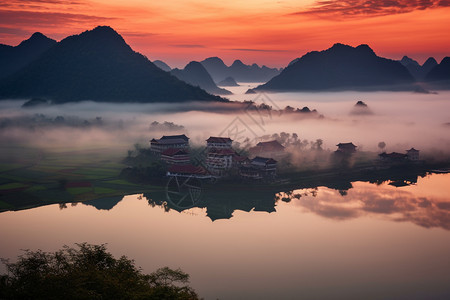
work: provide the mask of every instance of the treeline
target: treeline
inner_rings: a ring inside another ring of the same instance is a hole
[[[174,270],[167,267],[161,268],[149,274],[145,274],[133,261],[124,256],[117,258],[108,252],[105,245],[94,245],[83,243],[72,247],[65,246],[56,252],[44,252],[40,250],[34,251],[26,250],[24,254],[19,256],[16,262],[11,263],[7,260],[2,259],[7,269],[7,273],[0,275],[0,299],[121,299],[174,299],[191,300],[200,299],[193,288],[189,286],[189,275],[179,269]]]

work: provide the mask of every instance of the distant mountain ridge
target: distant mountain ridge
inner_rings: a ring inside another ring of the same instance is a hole
[[[213,94],[220,95],[228,95],[233,94],[229,91],[218,87],[213,80],[210,75],[200,62],[191,61],[183,70],[178,69],[174,69],[169,72],[175,76],[179,79],[194,86],[198,86],[208,92]]]
[[[219,86],[239,86],[239,85],[235,80],[235,79],[231,77],[228,77],[218,83],[216,84]]]
[[[445,57],[441,62],[441,63],[433,67],[428,73],[425,78],[426,81],[434,87],[436,88],[443,89],[449,89],[450,87],[450,57]]]
[[[87,100],[113,102],[175,102],[192,100],[203,101],[223,101],[224,99],[211,95],[199,88],[187,84],[157,67],[144,56],[132,50],[120,35],[109,26],[99,26],[92,30],[86,31],[78,35],[68,37],[53,46],[35,60],[14,74],[0,81],[0,98],[25,98],[40,97],[52,100],[57,103]]]
[[[222,82],[225,78],[230,77],[234,78],[237,82],[265,82],[269,80],[280,73],[280,70],[273,68],[269,68],[265,66],[260,67],[256,64],[248,65],[239,60],[235,60],[232,65],[228,67],[219,57],[211,57],[199,62],[204,66],[215,82]]]
[[[338,43],[326,50],[309,52],[297,60],[295,60],[279,74],[266,83],[248,92],[263,91],[307,91],[336,90],[412,90],[415,80],[408,70],[399,62],[377,56],[373,50],[367,45],[361,45],[354,47]]]
[[[410,73],[414,76],[416,80],[423,80],[430,71],[431,69],[437,65],[438,65],[437,61],[432,57],[428,58],[426,62],[421,66],[418,62],[412,59],[407,56],[404,56],[400,62],[403,65],[407,68]]]
[[[41,33],[36,32],[29,39],[22,41],[18,46],[12,46],[0,44],[0,79],[8,76],[16,72],[37,58],[43,53],[49,49],[57,43],[56,41],[47,37]]]
[[[169,65],[164,62],[160,60],[157,60],[153,61],[154,64],[161,69],[167,72],[170,72],[172,69]]]

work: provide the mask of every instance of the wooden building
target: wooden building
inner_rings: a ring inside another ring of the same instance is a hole
[[[150,142],[150,150],[155,153],[161,154],[164,151],[172,148],[173,149],[182,149],[187,150],[189,147],[189,139],[186,135],[182,135],[164,136],[159,139],[152,139]]]
[[[167,164],[171,165],[175,164],[180,165],[185,165],[190,163],[189,152],[188,154],[187,150],[174,148],[169,148],[171,149],[164,150],[161,154],[161,160],[166,162]]]

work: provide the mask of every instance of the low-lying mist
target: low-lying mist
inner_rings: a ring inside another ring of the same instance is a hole
[[[163,135],[184,133],[190,137],[191,144],[201,146],[209,136],[228,136],[238,143],[248,140],[254,143],[262,140],[275,133],[296,133],[300,140],[315,141],[319,139],[323,141],[321,149],[334,151],[339,142],[353,142],[359,150],[370,151],[404,152],[411,147],[430,153],[436,153],[447,158],[450,151],[450,127],[446,124],[450,123],[450,92],[442,92],[438,94],[420,94],[401,92],[377,92],[283,93],[248,95],[242,94],[249,88],[248,84],[230,89],[235,93],[230,99],[236,101],[253,100],[258,106],[252,109],[238,103],[226,104],[220,103],[144,104],[116,104],[85,102],[30,108],[20,108],[25,101],[0,101],[0,139],[2,145],[15,144],[34,146],[49,149],[56,147],[110,147],[122,152],[137,143],[148,145],[149,140]],[[366,104],[371,113],[355,113],[355,103],[361,100]],[[286,106],[301,110],[305,106],[311,110],[316,109],[318,113],[298,113],[286,110]],[[387,146],[381,150],[378,146],[381,141]]]

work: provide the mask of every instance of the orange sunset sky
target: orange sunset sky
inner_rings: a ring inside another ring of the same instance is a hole
[[[57,40],[92,28],[98,25],[109,25],[121,34],[133,49],[144,54],[151,60],[162,59],[172,67],[181,67],[192,60],[200,60],[212,56],[219,56],[229,65],[235,58],[249,64],[254,62],[274,67],[283,67],[291,60],[313,50],[323,50],[338,42],[352,45],[369,44],[378,55],[394,59],[407,55],[422,63],[431,55],[439,61],[445,56],[450,56],[450,0],[382,0],[378,1],[356,0],[306,0],[302,1],[286,0],[273,1],[267,0],[214,1],[208,0],[169,0],[163,1],[129,0],[125,1],[111,0],[18,0],[6,1],[0,0],[0,43],[16,45],[37,31]]]

